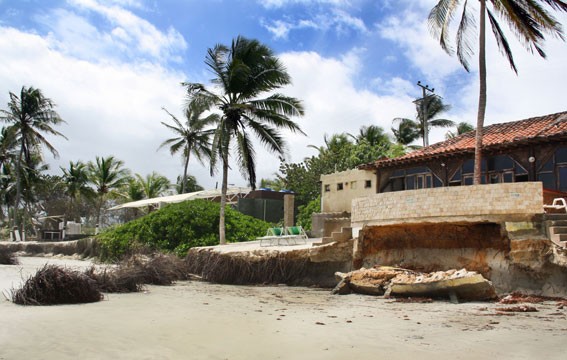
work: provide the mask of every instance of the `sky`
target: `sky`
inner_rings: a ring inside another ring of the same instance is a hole
[[[96,156],[113,156],[123,161],[130,170],[143,176],[155,171],[174,181],[184,171],[180,154],[172,156],[166,148],[158,149],[161,143],[173,135],[161,122],[172,122],[163,108],[181,118],[186,95],[180,82],[209,83],[212,75],[204,63],[207,50],[218,44],[229,45],[237,35],[257,39],[271,48],[287,68],[293,83],[279,92],[303,100],[306,116],[294,118],[306,135],[286,133],[288,147],[286,162],[300,162],[317,151],[308,145],[323,146],[325,136],[340,133],[357,134],[362,126],[379,125],[391,134],[392,120],[399,117],[416,118],[414,99],[422,97],[417,81],[428,85],[453,108],[442,117],[475,125],[478,102],[478,71],[473,57],[471,72],[466,72],[455,58],[444,52],[428,30],[427,17],[436,0],[0,0],[0,108],[6,109],[10,92],[19,93],[22,86],[38,88],[57,105],[56,110],[67,123],[56,128],[68,138],[48,137],[61,156],[57,159],[44,153],[52,174],[61,175],[71,161],[94,161]],[[485,124],[513,121],[566,110],[567,44],[550,36],[545,43],[546,60],[527,52],[504,25],[520,73],[515,74],[501,55],[489,32],[487,52],[488,74],[488,101]],[[257,178],[273,178],[279,167],[279,159],[257,143]],[[188,170],[204,188],[214,188],[221,180],[221,172],[211,176],[207,167],[192,159]],[[233,164],[228,183],[238,186],[248,185]],[[430,133],[430,143],[442,141],[448,128]],[[559,15],[557,20],[567,25],[567,16]]]

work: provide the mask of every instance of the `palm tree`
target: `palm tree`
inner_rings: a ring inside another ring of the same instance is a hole
[[[401,118],[392,122],[397,123],[397,128],[393,127],[391,129],[394,135],[394,137],[397,143],[402,145],[407,148],[414,149],[421,147],[417,145],[409,145],[413,142],[419,138],[420,134],[417,123],[413,120],[405,118]]]
[[[31,87],[27,88],[23,86],[19,96],[10,92],[10,101],[8,104],[8,110],[0,110],[0,120],[12,124],[15,134],[15,138],[19,148],[16,160],[15,168],[16,176],[16,188],[15,209],[18,210],[22,192],[22,187],[23,165],[31,169],[33,164],[32,155],[37,152],[41,157],[41,146],[46,147],[56,159],[58,156],[58,152],[45,137],[44,134],[60,136],[66,139],[64,135],[53,128],[54,125],[58,125],[64,122],[54,109],[55,105],[51,99],[44,97],[42,91]],[[19,226],[18,222],[16,218],[16,226]]]
[[[70,213],[79,216],[78,212],[76,211],[77,203],[84,199],[90,200],[94,198],[95,194],[94,190],[89,185],[90,182],[88,165],[80,161],[72,162],[70,160],[68,168],[61,168],[63,175],[63,181],[65,184],[65,192],[69,199],[69,203]]]
[[[415,101],[416,107],[416,120],[404,118],[396,118],[392,121],[398,124],[398,129],[391,128],[396,138],[400,137],[405,143],[400,142],[401,144],[406,145],[419,138],[423,138],[423,146],[427,146],[429,142],[425,130],[427,125],[427,134],[430,134],[429,129],[433,127],[450,127],[456,125],[453,121],[446,119],[432,119],[435,117],[444,112],[448,111],[451,107],[450,105],[444,104],[441,98],[432,94],[422,99]],[[424,102],[426,117],[423,116],[424,111],[422,105],[423,100]],[[411,139],[408,143],[407,141]]]
[[[176,189],[177,194],[180,194],[193,192],[200,191],[204,190],[204,188],[198,184],[196,177],[192,175],[185,176],[178,176],[176,180],[175,191]]]
[[[390,144],[390,139],[388,136],[380,126],[372,125],[368,126],[362,126],[359,133],[355,138],[359,144],[362,140],[366,140],[370,146],[375,146],[387,144]]]
[[[139,174],[135,174],[137,182],[141,185],[141,189],[144,197],[148,199],[158,197],[163,195],[170,187],[170,182],[166,177],[155,172],[150,173],[144,178]]]
[[[181,193],[185,193],[185,186],[187,182],[187,174],[190,155],[193,154],[198,160],[202,164],[211,157],[210,141],[210,137],[213,133],[212,129],[207,130],[205,127],[219,121],[219,114],[211,114],[204,118],[200,116],[209,109],[205,105],[194,102],[189,102],[185,110],[186,123],[184,124],[165,109],[163,109],[172,119],[175,125],[170,125],[164,122],[161,123],[173,132],[178,136],[165,140],[158,149],[169,145],[171,156],[182,150],[184,162],[184,169]]]
[[[130,173],[128,169],[124,168],[124,164],[122,160],[115,159],[112,155],[105,158],[97,156],[95,163],[89,162],[87,166],[88,168],[90,182],[94,185],[98,198],[96,224],[100,225],[100,219],[102,206],[104,201],[108,195],[118,195],[118,191],[126,185],[130,177]]]
[[[446,139],[450,139],[468,132],[475,130],[475,128],[470,124],[466,122],[461,122],[456,125],[456,132],[450,131],[449,131],[445,134]]]
[[[544,33],[551,34],[563,39],[563,35],[560,23],[543,7],[547,6],[555,10],[567,11],[567,3],[560,0],[480,0],[478,49],[479,73],[480,84],[476,131],[475,150],[474,183],[479,185],[481,179],[482,137],[487,101],[486,60],[486,17],[487,15],[499,49],[507,59],[512,69],[517,73],[517,69],[513,58],[511,49],[501,27],[496,18],[495,14],[506,21],[512,31],[529,52],[535,51],[545,59],[546,55],[542,48],[542,44],[545,40]],[[452,55],[453,51],[448,39],[450,23],[462,6],[462,13],[456,37],[457,47],[457,57],[465,69],[469,72],[469,60],[474,52],[473,45],[470,41],[474,27],[474,19],[468,7],[467,0],[440,0],[429,14],[429,22],[430,28],[435,37],[439,39],[441,47],[448,53]],[[492,12],[487,4],[492,4]]]
[[[221,44],[209,49],[205,62],[214,75],[213,84],[219,86],[220,94],[208,90],[200,83],[185,83],[190,100],[216,107],[221,111],[222,115],[215,130],[213,141],[211,167],[212,173],[220,157],[222,169],[222,179],[219,230],[220,243],[225,245],[225,212],[230,150],[234,148],[239,167],[244,177],[248,180],[251,187],[255,189],[256,175],[255,151],[252,142],[251,134],[253,134],[271,151],[281,155],[285,153],[285,141],[277,128],[285,128],[294,132],[303,133],[299,127],[290,117],[304,115],[303,106],[298,99],[279,94],[272,94],[265,98],[258,98],[292,82],[284,67],[270,49],[256,40],[251,40],[240,36],[232,41],[231,48]]]

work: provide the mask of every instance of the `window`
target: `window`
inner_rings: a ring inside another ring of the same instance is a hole
[[[366,180],[365,183],[365,188],[371,188],[372,186],[372,181],[370,180]]]
[[[357,183],[356,181],[352,181],[351,180],[350,185],[351,190],[357,189],[356,188]]]
[[[343,190],[343,183],[338,183],[337,186],[337,190],[339,191]]]
[[[330,192],[330,186],[329,184],[325,184],[324,187],[324,191],[326,192]]]
[[[387,184],[382,188],[381,192],[386,192],[408,190],[430,188],[443,186],[443,182],[438,178],[432,174],[428,167],[415,167],[407,169],[397,170],[393,172]],[[370,180],[367,180],[365,185],[368,189],[372,186]]]

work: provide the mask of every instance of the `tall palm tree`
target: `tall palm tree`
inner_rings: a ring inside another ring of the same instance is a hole
[[[219,121],[219,114],[211,114],[203,118],[201,117],[204,112],[210,109],[206,106],[190,101],[185,110],[185,116],[186,120],[184,124],[167,110],[163,109],[172,119],[175,125],[171,125],[164,122],[161,123],[178,136],[165,140],[158,149],[169,145],[171,156],[182,150],[184,162],[184,168],[182,186],[182,194],[186,191],[185,186],[187,182],[187,176],[188,166],[191,154],[193,154],[201,164],[211,157],[211,149],[210,138],[214,130],[204,128]]]
[[[41,146],[47,148],[56,159],[58,156],[58,152],[46,138],[44,134],[60,136],[66,139],[64,135],[53,128],[54,125],[58,125],[64,122],[54,109],[55,105],[51,99],[45,97],[41,91],[32,87],[27,88],[22,86],[19,96],[11,92],[7,110],[0,110],[0,120],[11,124],[15,132],[15,138],[19,148],[16,160],[15,170],[16,174],[16,191],[15,206],[16,212],[19,207],[22,193],[22,186],[23,166],[32,167],[33,162],[32,157],[35,152],[41,156]],[[19,225],[16,218],[16,226],[20,226]]]
[[[95,197],[95,192],[89,185],[90,182],[88,165],[80,161],[72,162],[70,160],[68,169],[61,167],[63,174],[63,181],[65,185],[65,192],[69,199],[69,209],[71,214],[76,214],[77,218],[79,215],[77,211],[77,204],[83,199],[90,200]]]
[[[88,168],[90,182],[94,185],[98,197],[97,208],[96,224],[100,225],[101,210],[105,199],[110,195],[118,195],[118,191],[127,184],[130,177],[130,173],[128,169],[124,168],[124,162],[113,157],[115,156],[101,157],[97,156],[95,162],[89,162],[87,166]]]
[[[544,33],[556,36],[563,40],[563,32],[560,24],[545,7],[560,11],[567,11],[567,3],[561,0],[480,0],[478,45],[479,79],[480,81],[476,131],[475,150],[474,183],[479,185],[481,181],[482,137],[487,101],[486,56],[486,16],[488,18],[499,49],[507,59],[512,69],[517,73],[517,69],[513,58],[511,49],[503,31],[495,15],[506,21],[512,31],[529,52],[535,51],[542,57],[547,57],[541,46],[545,40]],[[474,53],[473,45],[470,40],[473,35],[474,27],[474,15],[470,12],[467,0],[440,0],[429,14],[429,22],[430,28],[435,37],[439,39],[441,47],[450,54],[454,53],[448,39],[450,23],[462,6],[462,13],[456,37],[457,49],[457,57],[465,69],[469,71],[469,59]]]
[[[223,113],[214,132],[212,152],[213,151],[212,171],[216,165],[216,161],[220,158],[222,169],[222,180],[219,231],[220,243],[225,245],[225,212],[230,150],[234,148],[237,161],[242,174],[248,180],[251,187],[256,188],[255,153],[251,137],[252,133],[271,151],[282,156],[285,152],[285,141],[277,128],[283,128],[296,132],[303,133],[300,128],[290,117],[304,115],[303,106],[298,99],[280,94],[273,94],[263,98],[259,97],[291,83],[291,79],[284,67],[270,49],[256,40],[251,40],[240,36],[232,41],[231,47],[220,44],[208,50],[205,62],[214,75],[213,84],[219,87],[219,93],[207,90],[204,85],[196,83],[185,83],[190,100],[216,107]]]
[[[444,103],[440,97],[433,95],[415,101],[416,107],[416,120],[404,118],[396,118],[392,121],[399,124],[398,134],[402,134],[408,138],[403,140],[406,141],[412,138],[414,139],[410,142],[419,138],[423,138],[423,146],[427,146],[429,142],[425,131],[427,125],[427,134],[430,133],[429,129],[436,127],[450,127],[456,125],[453,121],[446,119],[433,119],[438,115],[449,110],[451,106]],[[392,129],[392,130],[397,138],[396,130]],[[424,107],[422,107],[422,102],[425,101]],[[425,108],[426,117],[424,114],[423,108]],[[410,143],[402,143],[404,146]]]
[[[456,132],[450,131],[449,131],[445,134],[446,139],[450,139],[468,132],[475,130],[474,126],[466,122],[461,122],[456,125]]]

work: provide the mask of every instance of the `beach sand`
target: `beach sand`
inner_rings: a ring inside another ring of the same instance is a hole
[[[20,306],[7,301],[0,302],[0,359],[348,359],[563,359],[567,358],[567,311],[552,301],[534,305],[539,312],[500,314],[495,309],[512,306],[493,303],[475,303],[453,304],[447,302],[419,303],[403,303],[361,295],[331,296],[328,289],[276,286],[235,286],[186,281],[168,287],[148,286],[146,292],[127,294],[107,294],[102,302],[88,304],[56,306]],[[0,289],[5,293],[46,262],[84,268],[90,266],[88,262],[50,258],[20,258],[22,265],[14,266],[0,265]]]

